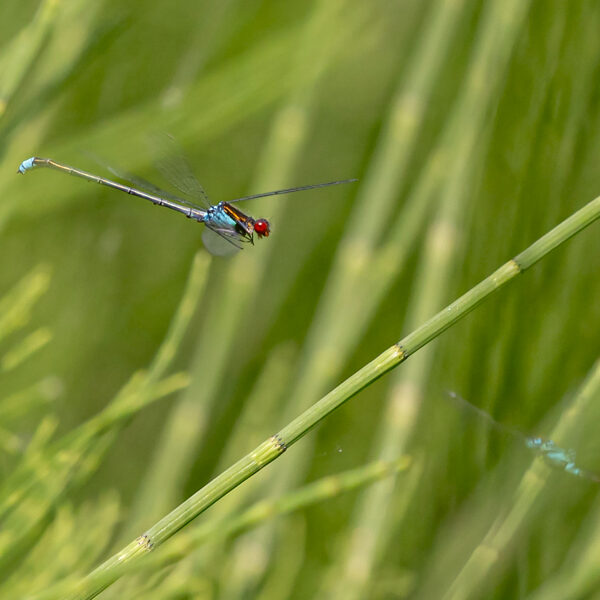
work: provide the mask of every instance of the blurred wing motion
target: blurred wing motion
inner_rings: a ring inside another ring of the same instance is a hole
[[[156,167],[167,181],[177,189],[184,194],[200,204],[204,208],[208,208],[211,204],[210,200],[206,192],[194,174],[181,149],[173,137],[165,133],[153,135],[161,152],[160,158],[156,162]]]
[[[575,462],[576,456],[575,450],[571,449],[565,449],[557,445],[554,441],[536,436],[527,436],[518,430],[497,421],[490,415],[486,412],[472,404],[453,391],[449,391],[448,395],[468,410],[476,414],[494,428],[500,431],[508,433],[512,436],[517,438],[529,449],[542,458],[550,466],[562,470],[575,476],[595,482],[600,484],[600,477],[594,473],[580,468]]]
[[[85,151],[84,155],[91,159],[99,165],[107,170],[119,179],[126,181],[136,187],[151,194],[169,199],[173,201],[197,208],[203,208],[159,187],[136,174],[131,173],[123,170],[117,169],[105,160],[90,152]]]

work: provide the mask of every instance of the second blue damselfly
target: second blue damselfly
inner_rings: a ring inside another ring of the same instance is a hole
[[[520,440],[527,448],[540,457],[549,465],[572,475],[595,482],[600,484],[600,478],[597,474],[579,467],[576,462],[576,453],[574,449],[561,447],[552,440],[533,435],[525,435],[519,430],[499,422],[486,412],[469,402],[453,391],[449,391],[448,395],[458,403],[478,416],[496,430],[507,433],[513,437]]]

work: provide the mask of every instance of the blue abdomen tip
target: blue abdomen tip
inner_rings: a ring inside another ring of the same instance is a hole
[[[35,157],[32,157],[27,159],[22,162],[18,169],[19,173],[23,174],[28,170],[32,169],[35,165],[34,164]]]

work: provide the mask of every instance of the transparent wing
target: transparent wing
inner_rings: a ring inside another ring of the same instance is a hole
[[[123,170],[117,169],[110,164],[94,154],[86,151],[84,154],[98,164],[110,172],[116,177],[131,184],[135,187],[141,190],[157,196],[161,197],[195,208],[205,209],[202,207],[163,189],[139,176]]]
[[[350,179],[346,180],[342,180],[317,184],[314,184],[291,188],[289,188],[251,195],[233,199],[226,201],[230,204],[251,199],[286,194],[331,186],[356,182],[359,181],[356,179]]]
[[[202,236],[203,244],[207,251],[216,256],[226,257],[233,255],[242,249],[240,237],[232,231],[225,229],[214,229],[205,224],[204,230]]]
[[[154,143],[160,148],[161,156],[156,162],[156,166],[166,180],[181,192],[191,198],[205,208],[208,208],[211,204],[210,200],[204,189],[195,176],[189,164],[185,158],[180,148],[172,136],[164,133],[154,135]]]

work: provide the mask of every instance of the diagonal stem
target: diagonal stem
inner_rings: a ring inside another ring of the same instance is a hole
[[[96,569],[83,584],[86,588],[70,598],[93,598],[115,580],[114,572],[117,566],[146,553],[164,542],[222,497],[277,458],[289,447],[354,395],[396,366],[462,318],[493,293],[547,255],[551,251],[600,217],[600,196],[569,217],[514,258],[507,262],[474,287],[434,316],[413,332],[386,350],[305,411],[276,434],[267,439],[251,452],[227,469],[140,536]]]

